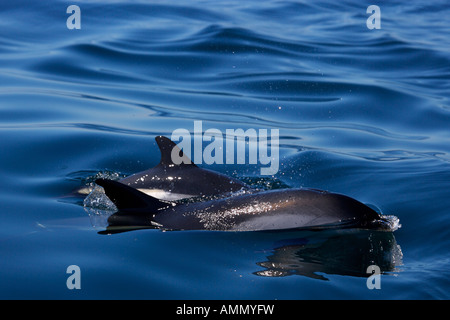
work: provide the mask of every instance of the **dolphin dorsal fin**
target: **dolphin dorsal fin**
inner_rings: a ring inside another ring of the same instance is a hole
[[[166,166],[170,166],[185,165],[192,166],[196,167],[196,165],[192,162],[190,158],[184,154],[182,150],[170,139],[164,136],[156,136],[155,139],[157,143],[161,153],[161,160],[159,165]],[[177,152],[180,156],[181,160],[181,164],[175,164],[172,159],[172,152]]]
[[[149,210],[154,213],[161,209],[169,207],[171,203],[160,200],[143,193],[131,187],[116,181],[104,179],[98,179],[94,182],[98,185],[104,188],[105,192],[108,197],[116,206],[119,210],[130,209],[145,209]]]

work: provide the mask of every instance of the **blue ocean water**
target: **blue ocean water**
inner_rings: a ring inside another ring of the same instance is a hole
[[[447,1],[265,1],[75,1],[28,1],[0,2],[0,256],[0,299],[446,299],[450,298],[450,129],[450,27],[447,20],[450,10]],[[393,233],[358,230],[311,232],[233,232],[137,230],[108,236],[97,233],[102,230],[80,201],[69,200],[66,195],[99,174],[125,176],[157,165],[160,155],[153,137],[170,134],[178,127],[193,131],[194,121],[202,121],[203,129],[280,129],[280,168],[276,175],[261,180],[259,165],[200,165],[257,184],[318,188],[346,194],[375,207],[384,214],[397,216],[402,226]],[[81,29],[68,29],[66,8],[74,3],[80,7]],[[366,267],[375,264],[381,268],[380,289],[368,289]],[[70,264],[80,266],[81,289],[69,290],[66,284]],[[379,5],[381,29],[367,28],[367,6]]]

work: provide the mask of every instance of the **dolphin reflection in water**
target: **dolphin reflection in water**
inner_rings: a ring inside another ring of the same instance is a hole
[[[327,275],[338,275],[358,277],[368,277],[367,268],[372,265],[379,267],[382,274],[391,274],[400,271],[398,267],[402,265],[403,254],[392,232],[388,232],[373,230],[330,230],[320,234],[309,234],[299,238],[285,239],[274,244],[274,249],[270,250],[271,254],[266,257],[267,261],[255,263],[265,269],[254,272],[255,275],[266,277],[281,277],[297,275],[323,280],[328,280]]]

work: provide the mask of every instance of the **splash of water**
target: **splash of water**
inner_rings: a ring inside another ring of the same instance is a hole
[[[393,215],[382,215],[381,218],[380,222],[383,228],[387,229],[386,230],[394,232],[400,228],[401,228],[400,220],[397,216]]]

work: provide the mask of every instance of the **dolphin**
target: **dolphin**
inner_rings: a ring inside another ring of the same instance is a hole
[[[251,188],[243,182],[223,174],[206,169],[200,168],[191,161],[173,141],[166,137],[158,135],[155,139],[160,150],[161,154],[161,159],[158,165],[150,169],[136,173],[118,181],[144,193],[159,199],[168,200],[177,200],[198,197],[203,197],[207,198]],[[180,164],[175,164],[172,160],[172,152],[178,152],[182,161]],[[78,194],[89,194],[93,189],[85,187],[78,190]]]
[[[344,195],[313,189],[278,189],[266,191],[251,191],[227,197],[199,202],[183,203],[176,203],[157,199],[119,182],[110,180],[100,179],[94,181],[104,189],[107,196],[119,210],[108,218],[108,227],[105,233],[113,233],[114,229],[127,227],[131,229],[142,228],[158,228],[164,230],[208,230],[231,231],[248,231],[304,229],[349,228],[376,228],[382,224],[377,223],[382,219],[379,214],[359,201]]]

